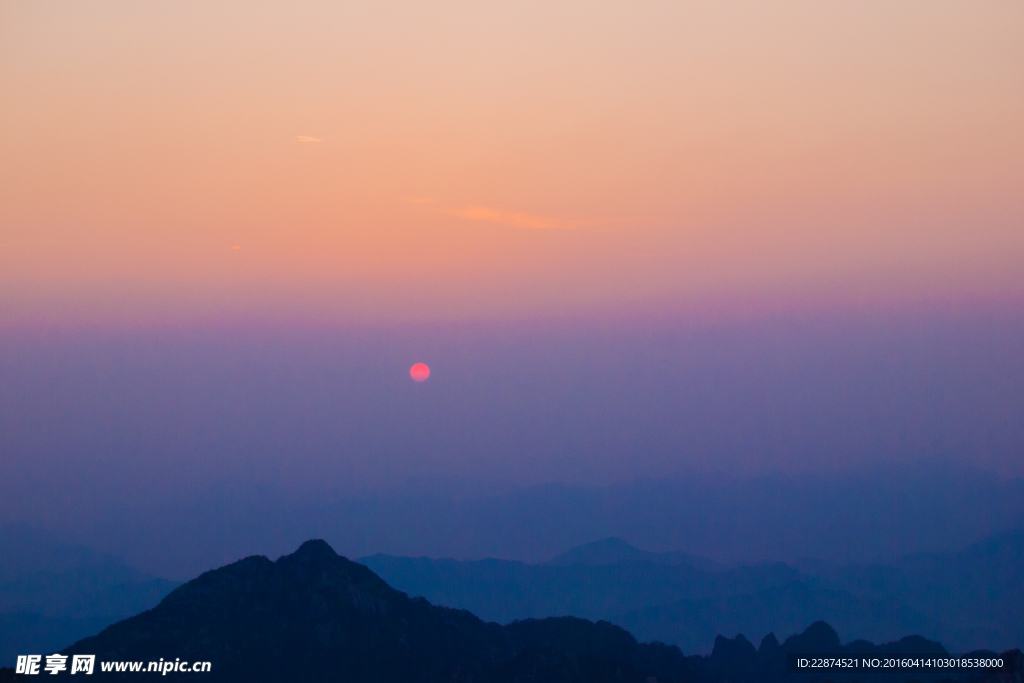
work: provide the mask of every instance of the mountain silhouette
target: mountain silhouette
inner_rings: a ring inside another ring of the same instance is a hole
[[[916,636],[880,646],[861,640],[843,646],[834,628],[820,621],[781,643],[771,634],[756,649],[743,635],[717,638],[710,657],[686,656],[676,647],[657,643],[639,643],[629,632],[608,622],[562,617],[516,621],[504,626],[483,621],[467,611],[437,606],[394,589],[368,568],[337,555],[325,541],[313,540],[275,562],[257,555],[205,573],[172,591],[156,607],[118,623],[63,650],[61,654],[95,654],[98,678],[132,678],[132,673],[103,672],[101,662],[209,661],[210,672],[199,674],[170,672],[160,678],[234,683],[346,681],[494,683],[622,681],[628,683],[742,683],[823,680],[815,675],[786,675],[786,658],[789,653],[829,651],[851,653],[945,652],[941,645]],[[1017,651],[1005,653],[1007,670],[959,679],[982,683],[1020,683],[1024,657]],[[883,672],[869,680],[885,683],[905,683],[910,677],[898,672]],[[3,668],[0,683],[33,679]],[[918,677],[921,681],[938,680],[938,675]],[[846,676],[836,676],[835,681],[853,680]]]
[[[151,576],[125,564],[120,558],[56,540],[37,530],[24,527],[7,527],[0,530],[0,635],[0,664],[13,663],[18,655],[27,652],[53,651],[132,615],[153,607],[179,583]]]
[[[688,660],[674,647],[640,644],[627,632],[608,623],[569,618],[522,621],[505,627],[483,621],[466,611],[433,606],[422,598],[412,598],[391,588],[367,568],[339,556],[322,540],[305,542],[297,551],[274,562],[258,555],[206,573],[171,592],[156,608],[114,625],[65,649],[64,654],[95,654],[98,660],[165,660],[210,661],[213,666],[204,681],[494,681],[543,680],[562,681],[620,681],[683,680],[688,674]],[[170,673],[168,679],[185,679],[188,675]]]
[[[684,553],[649,553],[614,537],[575,548],[539,565],[498,559],[462,560],[375,555],[359,559],[395,588],[440,604],[469,610],[484,619],[506,623],[513,620],[569,614],[593,620],[606,620],[621,626],[642,641],[656,640],[677,645],[685,652],[710,653],[717,634],[742,632],[759,639],[768,632],[795,633],[817,620],[825,620],[847,636],[879,642],[893,641],[908,633],[924,634],[959,652],[982,648],[1007,649],[1024,643],[1024,620],[1006,606],[1024,603],[1024,530],[1014,530],[987,538],[956,553],[910,555],[886,565],[802,561],[798,566],[776,563],[728,567],[717,566],[707,560],[683,561]]]

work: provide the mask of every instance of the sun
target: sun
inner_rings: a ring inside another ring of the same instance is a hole
[[[428,379],[430,375],[430,369],[425,363],[417,363],[410,368],[410,375],[413,380],[417,382],[422,382]]]

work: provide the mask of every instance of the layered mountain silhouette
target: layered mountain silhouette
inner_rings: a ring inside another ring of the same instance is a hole
[[[210,661],[209,673],[167,673],[169,680],[242,681],[446,681],[486,683],[616,681],[692,683],[817,680],[813,675],[794,678],[784,672],[788,652],[848,652],[852,653],[945,652],[941,645],[916,636],[882,646],[860,641],[843,646],[835,630],[821,621],[780,644],[773,634],[765,637],[757,649],[743,636],[717,638],[710,657],[686,656],[675,646],[639,642],[625,630],[610,623],[569,617],[517,621],[504,626],[483,621],[467,611],[437,606],[394,589],[365,566],[338,556],[326,542],[316,539],[274,562],[257,555],[206,573],[174,590],[154,608],[118,623],[63,650],[63,654],[93,654],[99,661]],[[1024,667],[1024,661],[1018,652],[1009,654],[1007,671],[984,675],[978,681],[1021,681],[1012,666]],[[909,677],[894,672],[871,680],[903,682]],[[104,673],[98,664],[96,677],[133,677],[130,673]],[[31,680],[7,670],[0,677],[9,680]]]
[[[808,561],[794,566],[778,563],[728,568],[681,553],[653,553],[637,549],[621,539],[612,538],[581,546],[539,565],[491,559],[470,562],[379,555],[359,560],[395,589],[443,606],[465,609],[487,622],[505,623],[565,615],[617,624],[642,641],[660,641],[679,646],[683,652],[706,654],[719,646],[719,634],[744,633],[756,643],[765,633],[788,634],[802,632],[810,623],[824,619],[847,637],[891,642],[910,632],[941,641],[949,650],[960,652],[981,647],[1004,649],[1024,642],[1024,625],[1015,606],[1024,603],[1024,533],[1017,531],[995,536],[953,554],[912,555],[890,565],[851,565]],[[0,665],[12,665],[17,654],[52,652],[129,616],[151,608],[177,584],[140,573],[115,558],[82,547],[65,545],[31,532],[7,529],[0,533],[0,547],[11,560],[0,565]]]
[[[95,654],[98,660],[161,660],[211,661],[213,670],[202,679],[214,681],[504,681],[532,680],[603,681],[683,680],[689,664],[676,647],[638,644],[626,631],[612,625],[571,618],[519,622],[505,626],[484,622],[467,611],[434,606],[422,598],[412,598],[390,587],[366,567],[336,555],[325,541],[307,541],[295,553],[273,561],[258,555],[206,573],[171,592],[156,608],[117,624],[64,650],[65,654]]]
[[[64,543],[48,537],[37,530],[8,527],[0,531],[0,632],[0,664],[14,662],[17,655],[29,652],[53,651],[125,618],[154,606],[179,583],[148,575],[128,565],[114,556],[98,553],[88,548]]]
[[[610,565],[631,562],[639,562],[670,566],[690,566],[701,569],[714,569],[718,567],[716,562],[687,553],[677,552],[655,553],[638,549],[621,538],[609,537],[609,538],[578,546],[543,563],[544,565],[557,566],[585,565],[592,566]]]
[[[985,647],[1010,648],[1024,642],[1024,620],[1010,605],[1024,604],[1024,531],[1018,530],[996,535],[956,553],[911,555],[891,564],[781,563],[725,567],[681,553],[652,553],[637,549],[620,539],[612,538],[578,547],[542,565],[495,559],[468,561],[376,555],[359,559],[394,587],[444,605],[467,609],[484,619],[502,622],[566,614],[619,624],[642,640],[657,640],[678,645],[686,652],[709,653],[719,633],[746,633],[758,638],[769,632],[795,633],[818,619],[826,620],[851,637],[879,641],[897,639],[907,633],[920,633],[939,640],[958,652]]]

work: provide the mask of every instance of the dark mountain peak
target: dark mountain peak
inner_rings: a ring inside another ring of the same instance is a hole
[[[333,559],[339,557],[327,542],[321,539],[307,540],[289,557],[301,561],[316,561],[326,559]]]
[[[755,663],[757,653],[752,643],[742,634],[738,634],[735,638],[729,639],[721,635],[716,637],[712,652],[707,662],[708,669],[723,678],[734,679],[742,672],[752,669]]]
[[[279,570],[289,581],[298,583],[311,590],[332,592],[345,591],[351,596],[361,595],[370,596],[375,600],[392,600],[399,596],[405,597],[405,594],[395,590],[368,568],[339,555],[323,539],[305,541],[294,553],[280,557],[275,564]]]
[[[841,645],[839,636],[832,626],[822,621],[817,621],[808,626],[803,633],[791,636],[785,640],[781,647],[787,652],[805,652],[809,653],[820,652],[838,652]]]
[[[773,631],[763,638],[758,649],[758,653],[771,653],[778,649],[780,645]]]
[[[506,683],[531,677],[547,681],[611,680],[646,681],[652,676],[678,681],[689,665],[676,647],[639,645],[628,632],[609,623],[570,618],[523,621],[506,627],[484,622],[466,611],[435,606],[392,589],[369,569],[336,554],[324,541],[311,541],[273,563],[264,556],[253,556],[204,574],[176,589],[153,609],[116,624],[64,650],[64,654],[95,654],[98,660],[157,661],[171,653],[185,661],[211,661],[210,682],[299,680],[309,683],[320,681],[436,681]],[[172,672],[168,680],[183,679]]]
[[[451,673],[457,660],[467,677],[512,654],[511,640],[498,626],[485,624],[468,612],[432,606],[424,599],[412,599],[389,586],[367,568],[339,556],[324,541],[311,541],[273,563],[264,556],[253,556],[203,574],[172,592],[156,608],[116,624],[68,648],[65,652],[96,654],[98,658],[156,660],[172,651],[183,659],[213,662],[218,672],[210,680],[335,680],[339,661],[351,664],[345,679],[395,681],[431,679]]]

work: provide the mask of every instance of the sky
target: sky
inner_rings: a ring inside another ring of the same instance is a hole
[[[19,331],[0,336],[0,527],[23,525],[123,556],[156,575],[184,578],[243,556],[290,552],[307,538],[324,537],[349,557],[377,553],[542,560],[583,543],[616,535],[646,549],[682,551],[732,561],[897,557],[917,551],[952,551],[1024,523],[1024,351],[1024,315],[995,306],[987,310],[805,315],[712,326],[665,321],[423,324],[362,329],[227,326],[142,331]],[[408,368],[424,358],[432,367],[428,381],[413,382]]]
[[[695,470],[739,474],[839,472],[869,465],[937,460],[980,467],[1009,476],[1024,476],[1024,350],[1024,316],[997,306],[988,310],[806,315],[712,326],[648,320],[437,324],[361,329],[226,326],[160,330],[11,332],[0,338],[0,451],[5,452],[0,516],[58,520],[70,507],[180,493],[220,483],[280,489],[290,495],[362,495],[375,492],[491,492],[554,482],[593,487],[638,478],[657,478]],[[417,361],[428,361],[432,376],[422,383],[411,380],[408,369]]]
[[[10,0],[0,7],[0,522],[84,531],[122,553],[130,538],[149,539],[152,566],[188,548],[195,533],[172,528],[179,514],[211,526],[209,548],[228,542],[239,509],[265,520],[264,496],[288,510],[341,497],[501,493],[555,483],[592,489],[704,471],[743,477],[834,476],[863,467],[939,463],[1012,479],[1024,471],[1024,40],[1024,4],[1017,2],[814,2],[559,1],[173,2]],[[998,510],[971,527],[974,535],[1007,527]],[[385,549],[369,531],[348,547],[367,553]],[[408,369],[418,361],[430,365],[430,379],[413,383]],[[469,548],[439,533],[437,546],[472,554]],[[974,492],[949,509],[976,509]],[[598,539],[554,534],[568,544]],[[565,550],[553,541],[530,554]]]
[[[87,3],[5,1],[0,8],[0,317],[4,328],[55,326],[145,327],[227,321],[351,324],[623,314],[734,317],[762,312],[986,301],[1019,302],[1024,288],[1024,99],[1024,9],[1019,2],[524,2],[134,2],[103,0]]]

